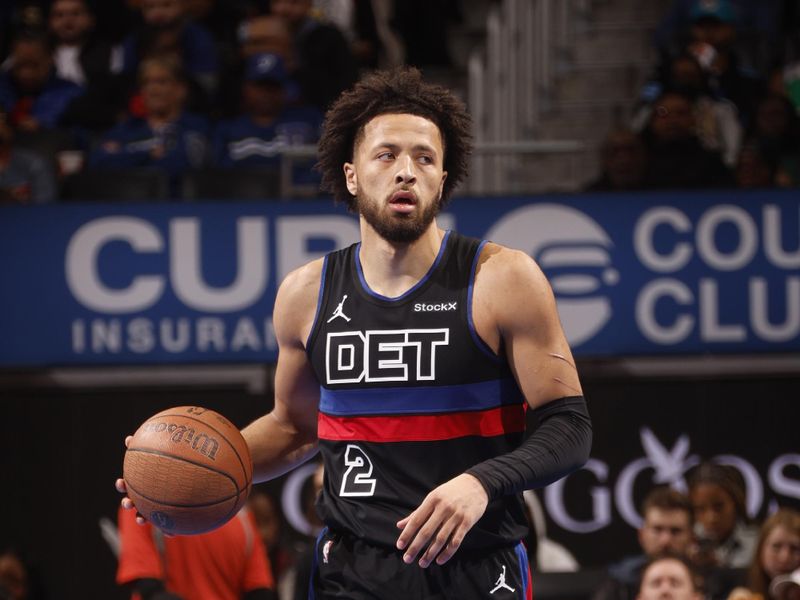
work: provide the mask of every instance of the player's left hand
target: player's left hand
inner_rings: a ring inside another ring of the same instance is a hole
[[[468,474],[462,474],[432,490],[415,511],[397,523],[397,527],[402,530],[396,544],[398,549],[405,550],[403,561],[409,565],[423,549],[427,548],[419,560],[419,566],[426,569],[434,560],[440,565],[446,563],[457,551],[467,533],[481,517],[484,513],[488,504],[488,497],[483,487],[477,479]]]

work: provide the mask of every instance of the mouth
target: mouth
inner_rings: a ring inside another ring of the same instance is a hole
[[[389,205],[391,209],[398,213],[406,214],[412,212],[416,206],[417,202],[416,195],[411,191],[397,191],[389,198]]]

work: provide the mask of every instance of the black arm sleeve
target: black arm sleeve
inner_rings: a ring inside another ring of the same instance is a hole
[[[527,489],[545,486],[563,477],[583,465],[588,458],[591,447],[592,433],[591,419],[583,396],[572,396],[551,401],[533,411],[532,415],[538,420],[538,426],[520,446],[511,452],[482,462],[465,471],[478,479],[487,492],[490,502],[505,495],[515,494]]]

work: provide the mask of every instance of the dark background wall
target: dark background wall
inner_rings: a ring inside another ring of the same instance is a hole
[[[48,598],[76,599],[99,598],[112,600],[126,598],[114,585],[115,558],[100,534],[99,518],[115,519],[119,498],[112,481],[120,474],[124,450],[123,439],[151,414],[173,405],[201,405],[217,410],[242,427],[271,407],[270,394],[254,395],[239,387],[206,387],[67,390],[45,385],[20,386],[0,381],[0,458],[2,482],[0,497],[0,546],[12,544],[23,552]],[[592,458],[608,468],[603,479],[586,470],[572,475],[563,486],[564,507],[574,519],[588,522],[593,519],[592,490],[607,490],[611,522],[595,531],[578,534],[567,531],[550,515],[545,492],[538,493],[547,511],[548,536],[567,547],[583,566],[595,566],[637,550],[634,529],[623,520],[615,494],[625,467],[647,455],[642,443],[642,429],[647,427],[663,446],[672,451],[679,438],[686,435],[690,444],[688,455],[707,457],[730,453],[745,458],[757,469],[766,494],[759,512],[766,512],[771,501],[800,507],[799,499],[769,490],[768,471],[777,456],[800,452],[797,434],[800,421],[800,377],[697,378],[687,379],[607,377],[598,372],[582,377],[594,422],[595,440]],[[658,476],[649,466],[636,475],[632,492],[638,501]],[[789,465],[783,474],[800,482],[800,470]]]

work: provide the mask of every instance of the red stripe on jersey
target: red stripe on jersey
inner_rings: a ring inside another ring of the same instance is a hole
[[[335,417],[320,412],[318,419],[318,439],[341,441],[355,440],[377,442],[434,441],[470,436],[488,437],[523,432],[525,428],[525,403],[480,411],[434,415],[394,416]]]

